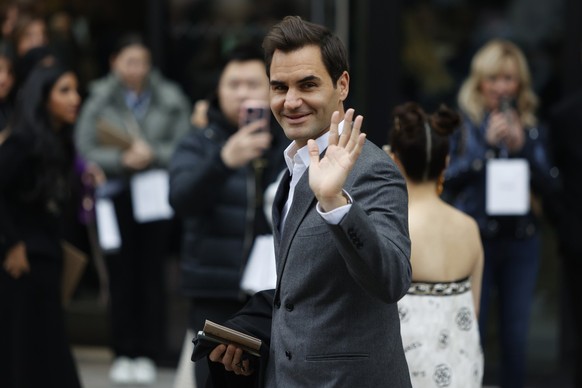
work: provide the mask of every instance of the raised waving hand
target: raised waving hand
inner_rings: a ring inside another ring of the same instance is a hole
[[[308,148],[310,155],[309,184],[323,211],[328,212],[347,203],[347,198],[342,194],[342,189],[348,176],[360,154],[366,137],[360,130],[364,118],[359,114],[354,120],[354,109],[348,109],[344,117],[344,124],[342,134],[338,134],[338,126],[340,122],[340,113],[336,110],[332,115],[330,128],[329,145],[323,158],[319,158],[320,150],[314,140],[308,140]]]

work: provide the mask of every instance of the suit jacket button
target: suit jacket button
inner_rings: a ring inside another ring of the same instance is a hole
[[[276,299],[274,302],[274,304],[275,308],[279,309],[281,305],[281,303],[279,299]]]
[[[292,359],[292,355],[290,351],[285,351],[285,355],[288,360],[291,360]]]
[[[287,303],[285,306],[286,310],[290,312],[293,311],[294,307],[294,305],[290,303]]]

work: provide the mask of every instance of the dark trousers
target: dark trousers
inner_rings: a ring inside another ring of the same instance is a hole
[[[204,323],[206,319],[221,324],[231,317],[245,305],[246,299],[243,301],[215,299],[204,299],[192,298],[190,304],[189,325],[194,334],[203,329]],[[209,371],[208,364],[206,359],[202,359],[194,364],[194,372],[197,388],[201,388],[206,387],[206,382],[209,375]]]
[[[577,252],[562,252],[563,268],[563,275],[565,282],[565,291],[567,294],[566,298],[567,304],[563,313],[565,319],[569,319],[571,330],[562,333],[563,341],[568,341],[568,347],[572,349],[573,354],[565,354],[565,356],[574,356],[565,361],[572,362],[573,373],[574,377],[573,386],[577,388],[582,388],[582,286],[580,286],[580,277],[582,266],[582,254]]]
[[[500,387],[505,388],[519,388],[524,386],[526,370],[526,349],[532,303],[538,275],[540,256],[539,238],[537,235],[531,238],[521,240],[513,239],[499,239],[483,241],[485,259],[484,264],[479,323],[482,344],[486,346],[486,333],[491,293],[496,292],[499,308],[499,320],[498,325],[501,345],[500,372]]]
[[[0,388],[25,388],[48,387],[79,388],[80,384],[74,360],[71,353],[66,335],[64,317],[61,305],[61,279],[62,261],[56,258],[33,255],[29,253],[28,257],[31,268],[30,272],[18,279],[13,278],[0,268]]]
[[[161,352],[164,343],[163,336],[165,322],[164,271],[164,260],[167,250],[168,234],[170,226],[170,221],[158,221],[139,224],[134,220],[130,194],[128,190],[113,199],[122,242],[121,249],[114,254],[108,254],[106,258],[109,276],[110,294],[110,309],[113,350],[117,356],[138,357],[142,356],[157,359]]]

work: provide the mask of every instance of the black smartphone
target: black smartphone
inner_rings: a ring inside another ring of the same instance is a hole
[[[259,100],[247,100],[242,103],[239,115],[239,127],[242,127],[251,123],[255,121],[261,120],[265,120],[265,125],[258,130],[263,131],[269,131],[269,124],[271,113],[270,108],[267,101]]]

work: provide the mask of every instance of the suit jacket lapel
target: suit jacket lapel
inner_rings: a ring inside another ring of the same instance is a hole
[[[275,238],[275,252],[278,264],[277,269],[277,283],[279,285],[287,259],[290,244],[302,221],[305,216],[314,202],[315,197],[309,185],[308,179],[309,171],[307,170],[296,185],[292,205],[287,216],[285,225],[279,241]]]
[[[275,245],[275,250],[277,250],[280,244],[281,234],[281,228],[282,212],[283,208],[288,196],[289,187],[290,183],[290,174],[288,170],[286,170],[277,189],[273,202],[272,212],[273,230]]]

